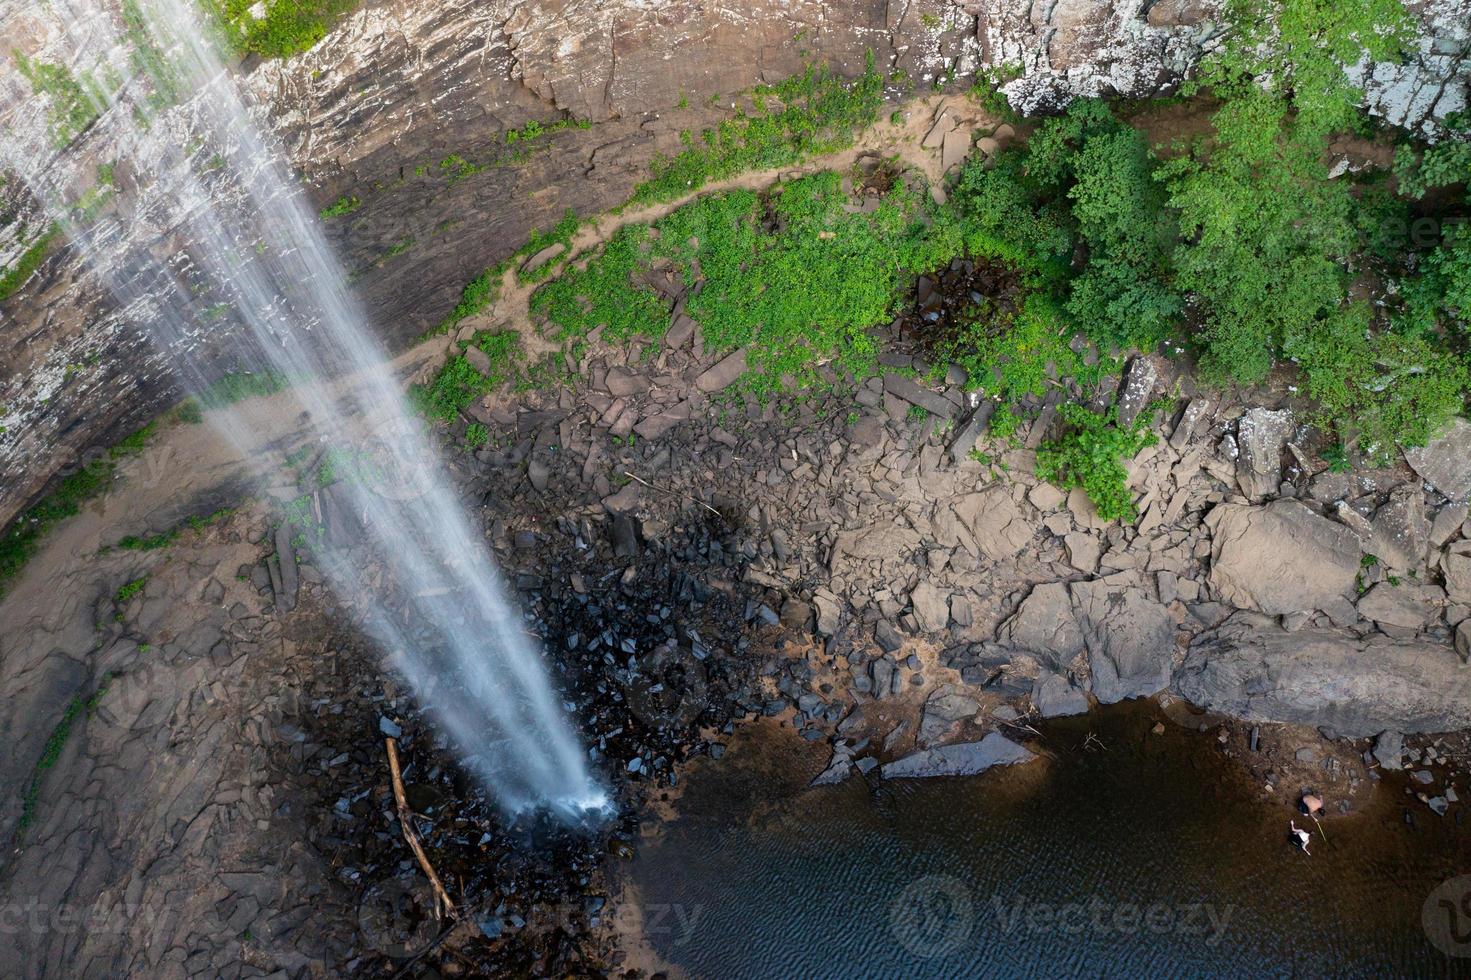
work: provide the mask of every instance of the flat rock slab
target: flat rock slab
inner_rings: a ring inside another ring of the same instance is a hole
[[[1471,726],[1471,670],[1465,669],[1451,644],[1390,638],[1376,633],[1363,639],[1352,633],[1326,629],[1306,629],[1289,633],[1265,615],[1243,612],[1197,638],[1172,682],[1175,692],[1200,707],[1254,721],[1327,726],[1350,737],[1366,737],[1386,730],[1409,733],[1450,731]]]
[[[1003,625],[998,637],[1007,646],[1026,651],[1055,668],[1065,667],[1085,649],[1083,634],[1074,614],[1072,599],[1066,583],[1055,582],[1036,585],[1011,618]]]
[[[957,411],[957,406],[942,396],[921,386],[911,378],[891,372],[884,375],[884,390],[905,402],[925,409],[932,414],[945,418],[951,418]]]
[[[701,391],[708,393],[720,391],[731,385],[743,375],[747,368],[747,353],[744,347],[727,356],[700,375],[695,382],[696,387]]]
[[[953,512],[970,530],[978,546],[986,557],[998,560],[1014,558],[1029,544],[1038,529],[1013,499],[1008,488],[999,485],[983,491],[968,495],[953,505]]]
[[[1217,599],[1241,608],[1279,615],[1321,610],[1350,594],[1359,570],[1361,547],[1357,535],[1349,528],[1319,515],[1300,502],[1280,499],[1264,506],[1222,504],[1213,509],[1205,518],[1212,535],[1212,566],[1209,581]]]
[[[1011,765],[1030,761],[1036,757],[1032,752],[993,731],[977,742],[960,743],[919,751],[882,766],[881,771],[882,778],[927,778],[939,776],[961,776],[977,774],[998,765]]]
[[[1453,501],[1466,501],[1471,498],[1471,422],[1458,418],[1444,434],[1424,447],[1405,450],[1404,454],[1408,463],[1425,482]]]
[[[838,532],[832,551],[832,562],[836,563],[844,557],[860,560],[880,560],[907,561],[920,544],[920,535],[914,530],[892,524],[882,524],[858,530]]]

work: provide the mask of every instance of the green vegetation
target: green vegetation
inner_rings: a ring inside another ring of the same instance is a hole
[[[4,586],[18,574],[28,560],[36,553],[45,534],[59,522],[80,512],[82,505],[102,494],[111,483],[118,461],[141,451],[156,430],[156,423],[151,423],[99,456],[89,456],[74,470],[63,477],[52,491],[17,517],[0,538],[0,596],[4,593]]]
[[[858,132],[873,122],[882,103],[883,79],[874,70],[871,51],[863,75],[849,82],[817,66],[773,86],[759,86],[752,92],[756,115],[747,115],[743,109],[734,117],[696,136],[683,133],[684,149],[673,157],[657,157],[652,166],[653,178],[637,186],[628,203],[638,205],[676,199],[708,184],[746,171],[788,166],[809,155],[832,152],[850,145]],[[773,99],[781,104],[779,110],[766,108]]]
[[[322,219],[326,220],[352,213],[360,207],[362,203],[359,197],[344,194],[330,205],[322,209],[319,214]]]
[[[89,717],[107,690],[108,678],[104,677],[97,689],[90,697],[83,698],[81,694],[75,695],[64,710],[62,717],[52,731],[34,768],[32,777],[23,797],[23,810],[17,825],[17,835],[22,834],[33,824],[39,800],[40,790],[45,774],[56,765],[67,742],[77,719],[85,714]]]
[[[121,7],[126,39],[132,47],[130,59],[134,69],[151,80],[153,88],[145,101],[150,109],[157,111],[178,102],[180,94],[180,84],[177,71],[162,50],[157,46],[144,14],[137,0],[124,0]]]
[[[278,392],[289,386],[289,379],[269,369],[261,372],[235,372],[224,375],[212,383],[197,396],[200,404],[208,410],[228,406],[248,398],[270,395]]]
[[[479,331],[464,346],[478,350],[489,364],[489,374],[484,373],[463,353],[454,355],[429,384],[412,386],[409,393],[410,402],[426,419],[438,422],[452,422],[471,404],[514,378],[516,370],[515,366],[521,352],[519,336],[512,331],[499,332]]]
[[[316,45],[341,18],[357,6],[357,0],[265,0],[265,16],[257,20],[250,12],[255,0],[199,0],[219,27],[228,46],[239,56],[253,54],[268,58],[284,58],[303,52]]]
[[[548,136],[567,129],[589,129],[592,125],[591,121],[568,117],[546,124],[533,119],[522,127],[506,130],[504,138],[508,144],[529,142],[543,136]]]
[[[465,447],[472,450],[483,446],[489,441],[489,429],[481,423],[472,423],[467,426],[464,436]]]
[[[130,581],[119,588],[115,594],[114,599],[116,604],[123,605],[140,593],[147,584],[147,575]]]
[[[1127,473],[1120,460],[1133,458],[1141,449],[1156,442],[1156,435],[1144,428],[1142,419],[1131,428],[1119,427],[1114,413],[1099,415],[1078,404],[1063,404],[1058,413],[1066,426],[1063,436],[1044,444],[1037,450],[1037,475],[1063,489],[1082,488],[1092,502],[1099,516],[1105,520],[1133,521],[1137,515],[1134,502],[1127,485]]]
[[[74,75],[66,65],[32,61],[19,51],[14,51],[13,57],[20,72],[30,83],[35,93],[50,96],[48,119],[52,141],[58,147],[64,147],[89,126],[96,119],[105,100],[101,92],[89,82],[85,84]]]
[[[17,291],[39,267],[52,245],[60,236],[60,231],[54,224],[29,246],[13,266],[0,273],[0,301],[7,299]]]
[[[125,536],[118,541],[115,547],[122,550],[145,551],[159,550],[172,546],[185,529],[198,531],[225,519],[234,513],[234,508],[224,507],[206,515],[193,515],[180,525],[157,534],[142,536],[131,535]]]

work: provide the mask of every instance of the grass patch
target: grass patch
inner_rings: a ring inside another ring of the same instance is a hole
[[[43,235],[30,245],[13,266],[0,273],[0,301],[6,300],[24,284],[39,267],[52,245],[60,236],[60,230],[54,224]]]
[[[114,547],[122,550],[139,551],[150,551],[163,549],[172,546],[185,530],[200,531],[229,517],[235,510],[231,507],[224,507],[205,515],[193,515],[180,525],[157,534],[143,536],[129,535],[120,539]]]
[[[874,122],[883,98],[883,78],[875,72],[873,53],[869,52],[863,74],[851,82],[831,73],[824,67],[810,67],[802,74],[772,86],[761,85],[752,91],[755,115],[740,114],[696,135],[683,133],[684,149],[672,157],[658,156],[651,166],[652,177],[636,187],[628,203],[638,205],[675,199],[703,187],[706,183],[734,176],[742,172],[788,166],[810,155],[828,153],[850,146],[858,133]]]
[[[362,201],[357,197],[344,194],[331,204],[320,210],[319,215],[324,221],[349,214],[361,207]]]
[[[38,806],[40,791],[45,774],[55,767],[78,719],[85,715],[90,716],[106,692],[109,679],[105,678],[91,697],[84,698],[79,694],[73,697],[64,710],[61,718],[52,731],[33,770],[33,774],[23,797],[23,810],[17,826],[17,834],[23,833],[33,824]]]
[[[39,549],[42,539],[55,525],[79,512],[83,504],[101,495],[112,482],[118,460],[141,451],[156,430],[156,423],[151,423],[120,442],[99,459],[91,459],[73,472],[64,476],[52,491],[19,515],[0,537],[0,595],[4,594],[6,586],[23,568]]]
[[[483,373],[465,353],[455,354],[428,384],[415,384],[410,388],[409,399],[416,411],[431,421],[447,423],[454,421],[468,406],[514,378],[521,351],[519,336],[511,331],[499,332],[479,331],[463,347],[477,349],[489,364],[489,373]]]
[[[13,57],[19,71],[30,83],[34,93],[49,96],[48,120],[51,139],[56,148],[64,147],[93,123],[99,113],[99,107],[106,102],[102,92],[86,78],[79,80],[66,65],[29,60],[22,52],[14,51]]]
[[[123,605],[141,592],[147,583],[147,575],[126,583],[118,589],[113,599],[117,605]]]
[[[228,406],[249,398],[265,396],[277,393],[290,385],[285,376],[270,370],[256,372],[235,372],[224,375],[212,383],[196,397],[205,409],[214,409]]]

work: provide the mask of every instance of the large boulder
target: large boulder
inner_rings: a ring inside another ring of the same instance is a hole
[[[1036,757],[1033,753],[996,732],[991,732],[978,742],[958,743],[912,753],[882,767],[881,774],[884,778],[925,778],[929,777],[974,775],[997,765],[1010,765],[1029,761]]]
[[[1065,667],[1080,653],[1085,651],[1083,635],[1074,613],[1071,595],[1065,582],[1037,584],[1011,618],[1003,625],[998,637],[1002,643],[1017,649],[1028,651],[1055,668]]]
[[[1175,624],[1167,609],[1147,592],[1133,573],[1125,572],[1097,580],[1073,583],[1070,587],[1078,622],[1081,627],[1091,666],[1093,694],[1104,704],[1126,699],[1154,694],[1168,687],[1175,648]]]
[[[1362,638],[1350,633],[1326,629],[1307,629],[1289,633],[1264,615],[1242,612],[1196,640],[1173,680],[1174,691],[1200,707],[1254,721],[1328,726],[1347,736],[1370,736],[1386,730],[1410,733],[1450,731],[1471,726],[1471,670],[1465,669],[1450,644],[1390,639],[1380,634]]]
[[[1205,520],[1212,534],[1212,565],[1209,582],[1216,598],[1241,608],[1277,615],[1312,612],[1336,604],[1352,592],[1359,567],[1361,549],[1358,537],[1348,527],[1322,517],[1296,500],[1278,500],[1264,506],[1222,504],[1213,509]]]
[[[968,495],[953,505],[954,512],[971,532],[977,544],[985,556],[994,560],[1014,558],[1030,543],[1037,529],[1006,487],[999,485]]]
[[[1422,479],[1452,501],[1466,501],[1471,498],[1471,422],[1458,419],[1438,438],[1433,440],[1424,447],[1406,450],[1404,454],[1409,464]]]

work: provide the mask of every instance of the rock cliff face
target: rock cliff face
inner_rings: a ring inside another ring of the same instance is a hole
[[[807,0],[762,0],[740,5],[681,0],[658,4],[621,0],[593,6],[557,0],[424,3],[420,0],[385,0],[359,8],[312,51],[286,61],[242,65],[263,124],[273,130],[319,206],[345,195],[361,199],[360,209],[332,221],[330,230],[367,310],[390,343],[403,345],[445,314],[465,281],[513,251],[535,227],[547,227],[569,208],[585,215],[623,200],[656,152],[674,150],[681,130],[699,131],[731,113],[724,95],[794,74],[813,61],[855,74],[872,51],[876,68],[903,85],[964,84],[981,68],[1005,73],[1007,97],[1024,113],[1053,109],[1074,95],[1142,96],[1168,91],[1220,35],[1218,4],[1208,0],[1060,0],[1042,5],[1002,0],[861,0],[837,5]],[[106,445],[159,407],[172,390],[167,361],[117,311],[59,241],[22,287],[0,304],[0,524],[6,521],[58,471]],[[1393,122],[1422,127],[1465,104],[1468,0],[1427,0],[1414,6],[1427,27],[1420,55],[1405,66],[1376,66],[1368,71],[1369,105]],[[131,53],[118,45],[86,45],[88,65],[63,55],[68,12],[19,0],[0,0],[5,35],[27,57],[66,62],[79,74],[103,64],[126,73]],[[13,269],[50,224],[17,180],[0,187],[0,265]],[[41,119],[43,106],[7,58],[0,79],[7,122]],[[95,167],[118,156],[99,124],[57,152],[56,165]],[[568,117],[593,123],[537,140],[529,152],[508,155],[505,132],[533,120],[546,123]],[[186,144],[190,134],[187,102],[168,117]],[[470,174],[440,164],[452,157],[489,165]]]

